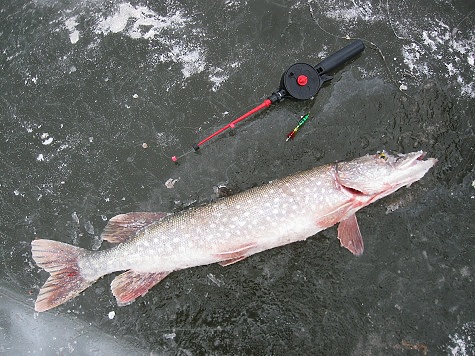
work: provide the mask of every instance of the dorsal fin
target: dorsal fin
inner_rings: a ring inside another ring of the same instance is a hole
[[[133,212],[129,213],[117,215],[110,219],[107,225],[104,229],[101,235],[102,239],[112,243],[120,243],[128,241],[136,235],[138,231],[145,227],[162,219],[169,214],[162,212]]]

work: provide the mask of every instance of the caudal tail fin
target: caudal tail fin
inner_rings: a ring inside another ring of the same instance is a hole
[[[80,258],[86,255],[88,251],[84,249],[56,241],[42,239],[38,239],[31,242],[32,250],[32,256],[37,265],[50,273],[50,276],[41,289],[37,298],[35,305],[35,310],[39,312],[45,311],[57,306],[75,297],[96,281],[88,281],[82,277],[78,262]]]

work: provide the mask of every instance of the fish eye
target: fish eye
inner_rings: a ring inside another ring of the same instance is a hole
[[[380,152],[378,152],[377,155],[377,157],[386,161],[387,161],[389,157],[388,156],[386,152],[384,151]]]

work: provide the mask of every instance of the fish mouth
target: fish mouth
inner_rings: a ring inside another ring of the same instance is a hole
[[[419,150],[418,152],[408,153],[410,154],[398,156],[395,167],[400,173],[400,178],[399,186],[410,186],[413,182],[417,181],[422,178],[429,169],[435,165],[439,161],[435,158],[429,158],[425,159],[427,153]]]
[[[415,152],[408,154],[399,154],[395,161],[397,169],[407,169],[412,167],[422,162],[432,161],[435,160],[434,164],[437,160],[433,158],[431,158],[428,160],[424,160],[424,159],[427,154],[426,152],[422,151],[417,151],[419,152]]]

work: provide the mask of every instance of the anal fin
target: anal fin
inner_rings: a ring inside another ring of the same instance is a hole
[[[139,273],[132,270],[129,270],[119,275],[112,281],[111,286],[112,292],[116,299],[119,306],[127,305],[133,302],[137,298],[144,295],[154,286],[166,277],[171,272],[143,273]]]
[[[355,214],[353,214],[345,220],[341,221],[338,227],[338,237],[340,241],[341,246],[346,248],[355,255],[359,256],[363,253],[364,249],[364,245],[361,233],[358,224],[357,219]]]
[[[163,212],[132,212],[130,213],[117,215],[110,219],[101,235],[102,239],[112,243],[120,243],[125,242],[133,238],[139,230],[164,218],[168,214]]]

